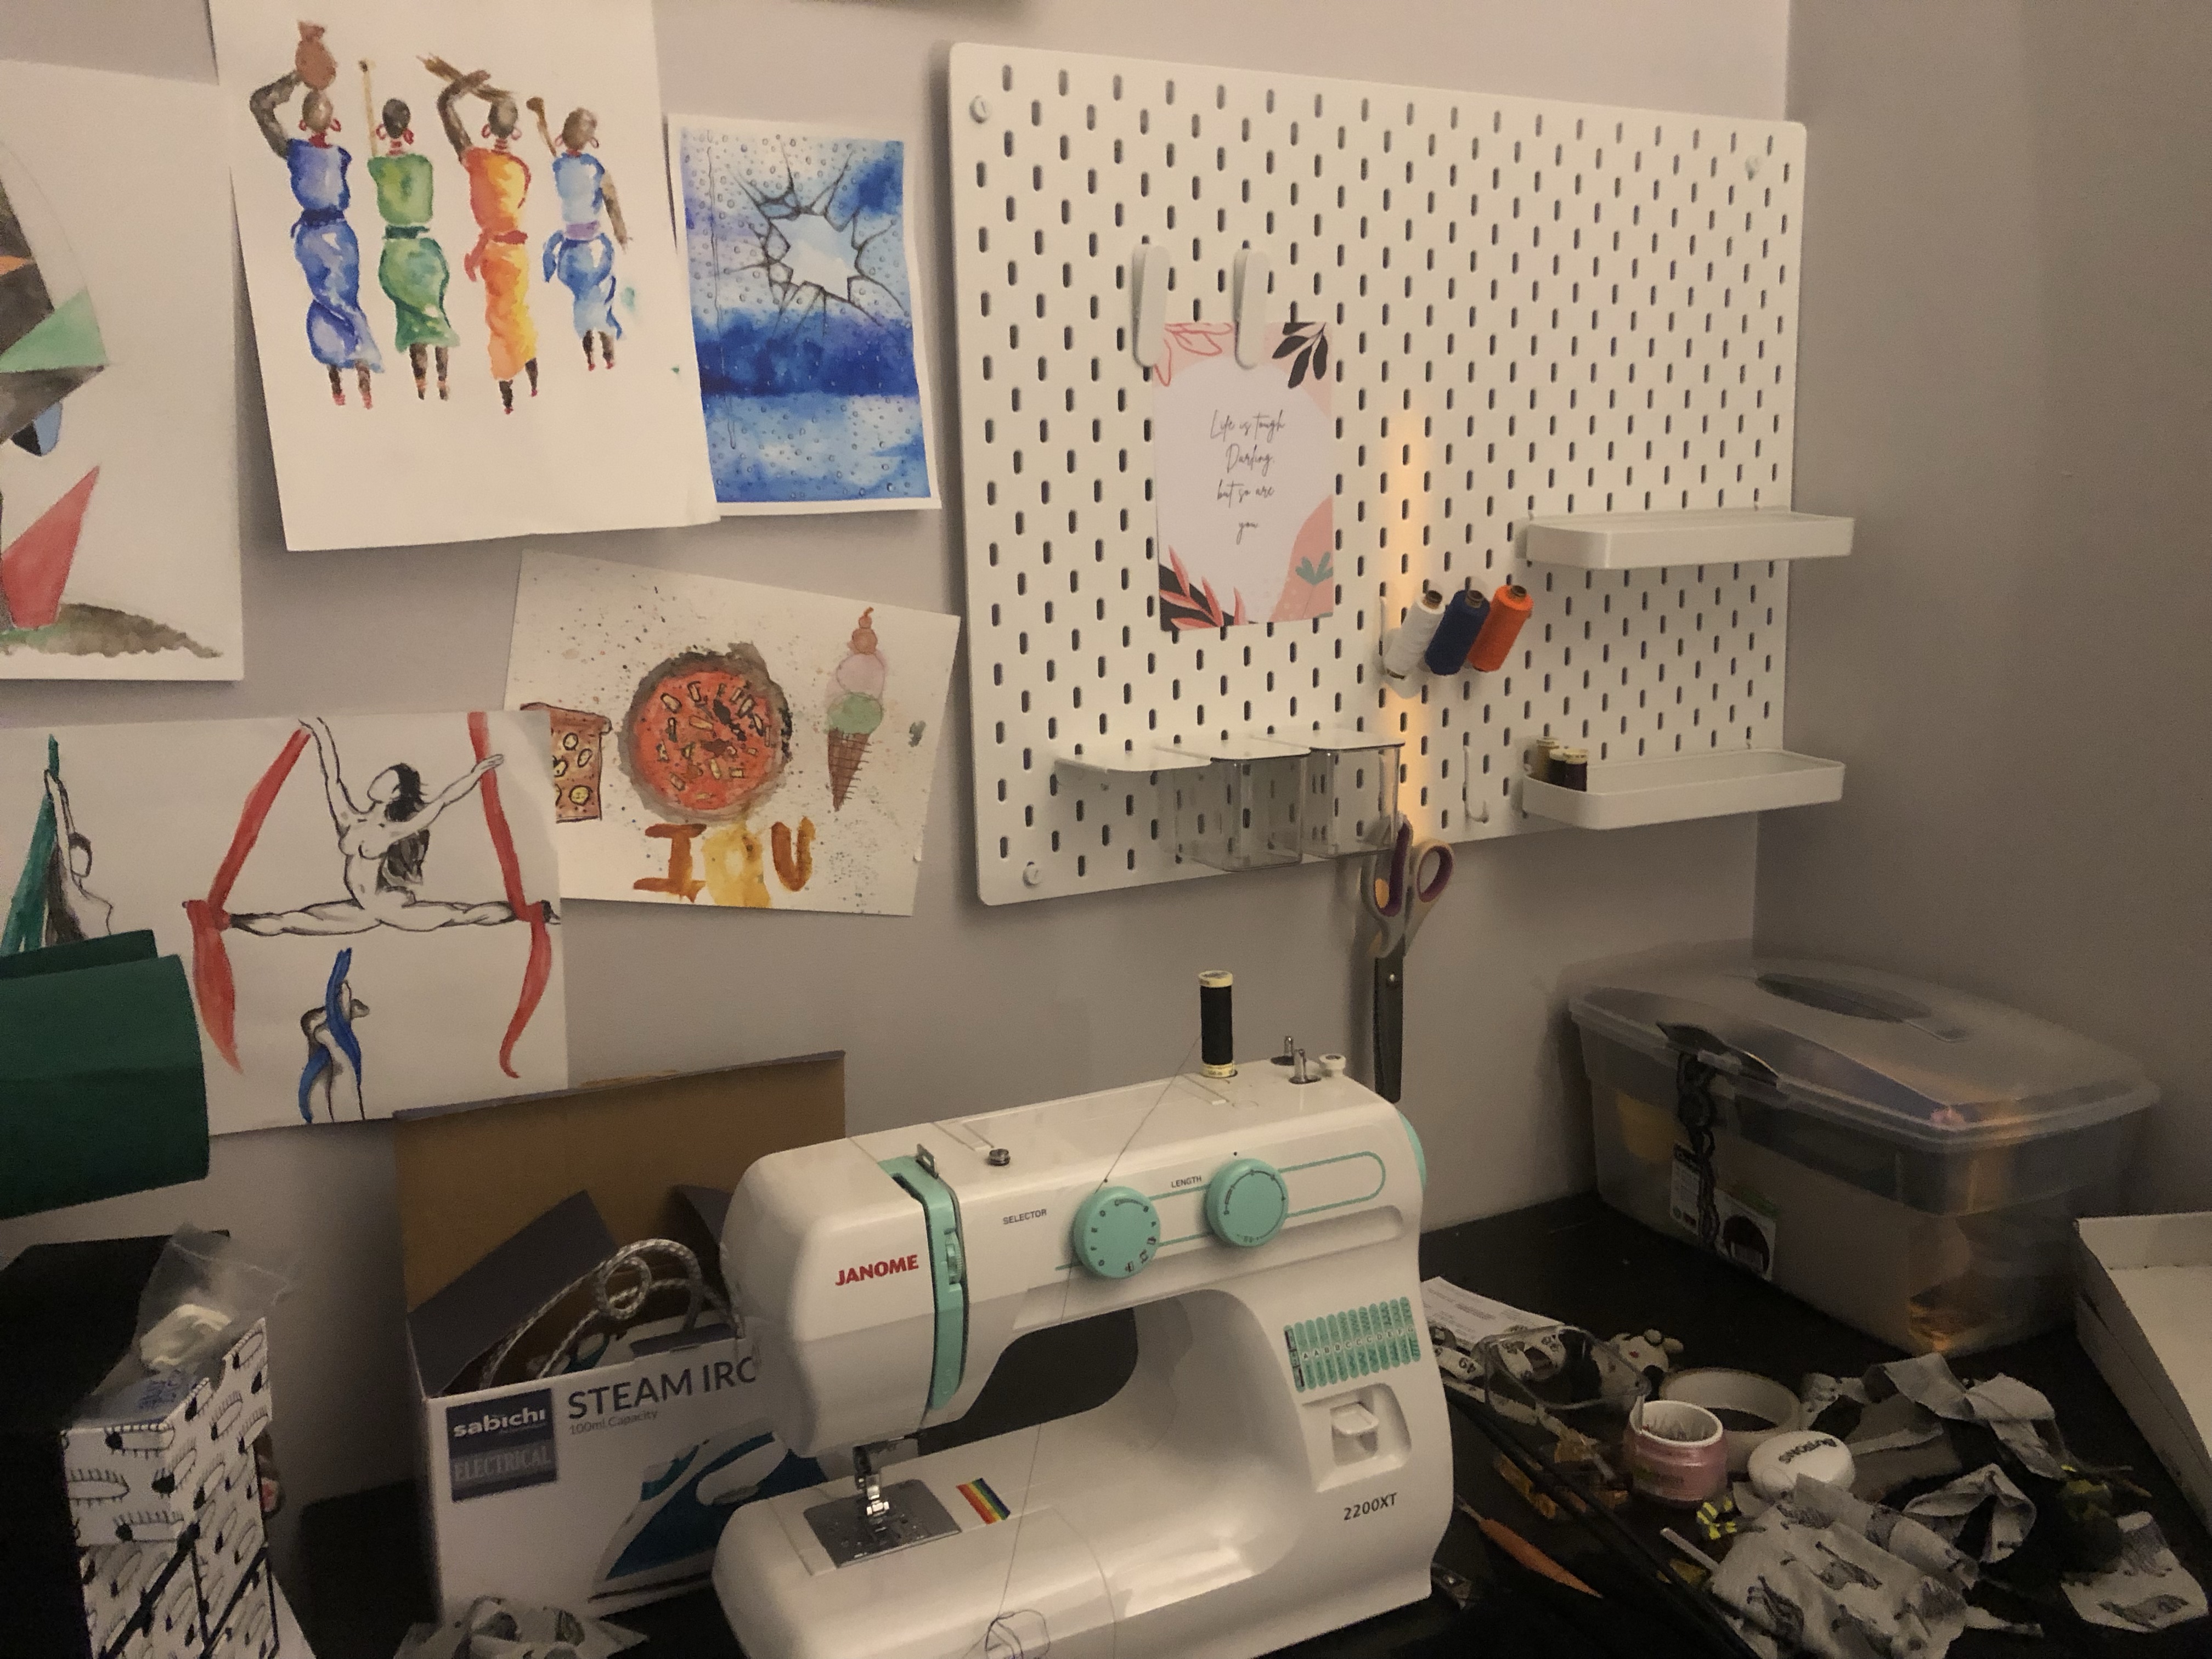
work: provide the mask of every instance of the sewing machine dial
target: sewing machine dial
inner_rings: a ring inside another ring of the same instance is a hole
[[[1238,1158],[1224,1166],[1212,1176],[1206,1194],[1205,1215],[1209,1230],[1225,1244],[1243,1248],[1258,1247],[1275,1237],[1288,1214],[1288,1190],[1281,1175],[1272,1164],[1255,1158]]]
[[[1103,1188],[1079,1208],[1071,1228],[1071,1244],[1076,1258],[1086,1269],[1101,1277],[1118,1279],[1132,1276],[1148,1264],[1158,1247],[1161,1233],[1158,1214],[1152,1201],[1131,1188],[1114,1185]]]

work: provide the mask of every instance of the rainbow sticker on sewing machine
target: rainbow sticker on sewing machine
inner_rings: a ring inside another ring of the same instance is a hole
[[[986,1480],[980,1478],[960,1484],[957,1489],[988,1526],[1009,1518],[1011,1511]]]

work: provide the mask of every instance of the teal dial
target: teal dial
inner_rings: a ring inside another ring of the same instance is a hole
[[[1238,1158],[1218,1170],[1209,1183],[1205,1200],[1205,1216],[1210,1229],[1224,1244],[1249,1249],[1267,1243],[1279,1231],[1288,1214],[1287,1188],[1281,1175],[1272,1164],[1255,1158]]]
[[[1078,1208],[1071,1230],[1071,1246],[1077,1261],[1095,1275],[1112,1279],[1127,1278],[1141,1270],[1152,1259],[1161,1240],[1158,1211],[1148,1199],[1128,1186],[1104,1186]]]

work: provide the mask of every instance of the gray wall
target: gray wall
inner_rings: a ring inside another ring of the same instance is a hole
[[[849,1123],[866,1130],[1139,1080],[1176,1069],[1194,1039],[1194,972],[1217,964],[1237,969],[1243,1049],[1256,1054],[1291,1031],[1312,1051],[1364,1051],[1365,980],[1351,955],[1358,926],[1348,872],[1317,867],[992,911],[974,899],[965,708],[957,698],[939,769],[915,915],[910,921],[575,903],[564,927],[574,1075],[582,1079],[843,1047],[849,1054]],[[947,344],[937,91],[945,44],[975,39],[1769,118],[1783,112],[1784,0],[1604,0],[1229,3],[1224,0],[922,0],[903,4],[663,0],[659,9],[664,94],[671,110],[858,124],[921,139],[922,287]],[[1561,964],[1684,937],[1741,936],[1750,927],[1754,831],[1747,818],[1601,836],[1556,833],[1464,849],[1459,880],[1413,954],[1405,1102],[1429,1147],[1432,1223],[1492,1212],[1583,1187],[1589,1177],[1581,1103],[1563,1090],[1550,989]],[[0,1256],[36,1239],[166,1230],[184,1218],[302,1253],[302,1284],[275,1320],[278,1442],[296,1501],[400,1478],[410,1469],[389,1135],[374,1124],[224,1137],[204,1184],[0,1225]],[[234,688],[6,686],[0,704],[6,724],[495,706],[501,695],[519,544],[338,555],[289,555],[282,549],[262,409],[248,363],[243,386],[247,680]],[[554,544],[613,558],[948,611],[962,608],[958,515],[947,513],[764,520]],[[209,81],[213,70],[200,0],[17,0],[0,9],[0,53]],[[952,431],[949,354],[940,354],[939,434]],[[941,447],[946,487],[957,504],[957,456]]]
[[[1921,974],[2014,1004],[2138,1054],[2165,1093],[2139,1159],[2132,1200],[2144,1208],[2212,1207],[2212,10],[2197,0],[2107,5],[2081,0],[1797,0],[1791,17],[1790,114],[1809,128],[1796,471],[1798,507],[1857,515],[1854,555],[1794,577],[1787,718],[1791,746],[1849,762],[1847,794],[1837,808],[1773,815],[1761,828],[1756,924],[1759,941]]]

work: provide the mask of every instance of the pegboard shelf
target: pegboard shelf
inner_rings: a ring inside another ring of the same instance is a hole
[[[1595,569],[1625,569],[1747,564],[1845,556],[1850,550],[1854,521],[1849,518],[1810,514],[1780,509],[1724,509],[1662,513],[1598,514],[1531,518],[1522,528],[1522,555],[1532,563]]]
[[[1389,814],[1365,794],[1388,775],[1417,834],[1462,842],[1557,828],[1514,808],[1524,750],[1542,733],[1586,747],[1592,763],[1782,745],[1790,564],[1758,560],[1602,571],[1529,564],[1520,530],[1531,519],[1630,511],[1686,514],[1790,507],[1805,132],[1791,122],[1650,111],[967,43],[951,49],[946,87],[979,895],[994,905],[1215,875],[1179,844],[1174,811],[1210,774],[1137,761],[1242,732],[1307,747],[1316,807],[1333,728],[1400,745],[1377,767],[1354,744],[1334,775],[1328,819],[1302,805],[1298,825],[1352,845]],[[1139,300],[1151,292],[1163,326],[1232,323],[1243,278],[1263,268],[1267,314],[1326,331],[1332,443],[1334,606],[1324,615],[1170,631],[1163,619],[1152,374]],[[1490,593],[1509,581],[1528,589],[1536,608],[1497,671],[1432,677],[1386,694],[1376,649],[1426,585]]]
[[[1145,747],[1128,750],[1106,750],[1095,756],[1071,751],[1054,756],[1054,765],[1061,771],[1105,787],[1116,787],[1132,780],[1148,780],[1162,773],[1201,769],[1210,763],[1211,757],[1194,750]]]
[[[1520,786],[1522,811],[1580,828],[1600,830],[1830,802],[1841,798],[1844,763],[1780,750],[1739,750],[1652,760],[1591,763],[1587,790],[1574,790],[1527,777]]]

